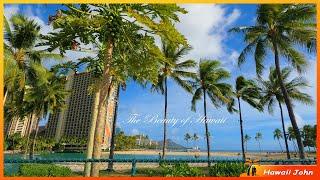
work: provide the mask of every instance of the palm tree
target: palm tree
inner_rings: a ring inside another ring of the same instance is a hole
[[[99,64],[99,81],[95,83],[94,93],[97,93],[99,97],[97,114],[94,118],[96,122],[96,126],[90,126],[94,129],[90,133],[90,145],[87,152],[93,154],[86,156],[91,156],[96,159],[100,159],[102,150],[101,146],[103,139],[105,121],[102,116],[106,111],[104,107],[108,104],[108,91],[111,85],[111,78],[114,76],[120,76],[121,80],[125,81],[134,76],[138,80],[157,82],[158,70],[159,61],[166,60],[155,42],[155,37],[163,37],[169,40],[176,45],[182,44],[187,46],[187,42],[183,35],[178,32],[173,23],[180,21],[178,14],[183,14],[187,13],[184,9],[174,4],[168,5],[136,4],[99,4],[93,5],[81,4],[79,5],[66,5],[67,9],[58,13],[50,18],[53,24],[53,27],[59,31],[51,33],[43,38],[47,39],[43,44],[48,46],[50,51],[58,48],[63,55],[68,50],[79,50],[83,49],[77,44],[91,44],[95,45],[94,50],[99,53],[96,57],[91,59]],[[93,162],[90,173],[85,176],[99,176],[100,167],[100,163]],[[95,13],[91,10],[95,8]]]
[[[187,78],[195,78],[195,73],[191,72],[189,69],[196,66],[196,62],[192,60],[181,61],[181,58],[189,52],[191,48],[187,46],[176,47],[169,44],[167,40],[162,40],[162,51],[166,59],[160,68],[158,79],[158,84],[152,85],[152,89],[157,91],[164,95],[164,112],[163,135],[163,141],[162,154],[162,158],[165,158],[165,154],[167,137],[167,111],[168,107],[167,106],[168,90],[167,88],[168,78],[170,78],[176,82],[180,86],[185,90],[190,93],[192,92],[192,86],[188,83]]]
[[[192,137],[192,141],[193,140],[195,144],[194,145],[195,148],[197,148],[196,143],[199,138],[199,137],[195,132]]]
[[[255,139],[258,143],[260,154],[262,152],[261,149],[260,140],[262,139],[262,135],[259,131],[258,133],[256,133]]]
[[[217,108],[223,105],[230,103],[230,98],[232,94],[232,87],[228,84],[223,81],[230,77],[229,72],[224,69],[220,66],[220,62],[216,60],[201,60],[197,72],[197,76],[191,84],[195,90],[192,100],[192,106],[191,108],[194,112],[196,109],[196,102],[203,96],[204,115],[204,119],[207,148],[208,166],[210,166],[210,147],[209,132],[207,118],[206,96],[208,96],[214,106]]]
[[[58,54],[53,53],[49,53],[44,50],[35,50],[36,43],[40,38],[40,31],[41,27],[33,20],[29,19],[21,14],[17,14],[12,16],[9,23],[6,18],[4,18],[5,32],[4,36],[5,64],[6,65],[5,72],[5,93],[4,104],[8,96],[12,96],[16,94],[16,92],[13,88],[15,87],[22,91],[22,95],[27,79],[27,73],[29,66],[30,62],[40,62],[44,59],[48,58],[53,59],[60,59],[63,57]]]
[[[243,100],[256,109],[257,109],[262,112],[262,108],[259,102],[260,96],[259,89],[254,81],[245,79],[243,76],[239,76],[236,80],[235,95],[237,99],[238,103],[239,120],[240,124],[241,145],[242,151],[243,160],[245,160],[246,159],[244,146],[244,142],[243,123],[241,107],[241,100]],[[233,102],[229,105],[228,109],[230,113],[231,112],[235,111],[232,106],[234,106],[234,102]]]
[[[65,81],[59,77],[57,77],[51,72],[44,68],[41,64],[37,63],[32,63],[29,73],[31,78],[32,76],[34,80],[31,84],[33,85],[26,89],[25,101],[33,105],[33,112],[38,118],[36,122],[36,128],[33,139],[32,148],[30,152],[30,157],[32,160],[35,149],[36,140],[39,128],[39,123],[42,118],[50,111],[51,112],[60,109],[64,107],[65,99],[67,93],[65,89],[64,90],[64,85]]]
[[[283,57],[289,61],[295,69],[296,68],[299,72],[304,70],[307,64],[307,62],[303,54],[296,50],[295,48],[300,46],[307,49],[308,52],[315,51],[316,34],[315,11],[315,6],[306,4],[292,4],[288,5],[278,4],[269,4],[267,5],[259,5],[257,11],[256,25],[247,27],[239,27],[231,29],[230,31],[239,32],[243,32],[245,35],[245,40],[247,45],[241,53],[238,59],[238,64],[241,65],[246,59],[246,55],[254,50],[254,58],[256,66],[256,71],[259,77],[260,76],[264,67],[264,60],[269,49],[274,53],[274,62],[276,69],[277,76],[284,101],[286,105],[291,122],[293,128],[297,138],[297,142],[299,149],[299,155],[301,159],[305,158],[304,150],[302,140],[292,106],[291,98],[289,96],[287,90],[281,77],[280,57]]]
[[[188,147],[188,143],[191,138],[190,134],[188,133],[186,133],[184,137],[184,139],[187,143],[187,147]]]
[[[285,142],[287,158],[290,159],[290,153],[288,144],[283,114],[282,104],[284,103],[284,99],[278,80],[276,71],[274,67],[270,67],[269,75],[267,80],[258,79],[259,86],[261,87],[261,93],[263,97],[261,99],[261,104],[267,106],[269,113],[273,115],[273,108],[276,104],[279,106],[281,118],[282,127],[283,135]],[[289,79],[292,71],[289,67],[286,67],[281,70],[281,74],[284,85],[286,87],[289,97],[293,100],[309,105],[313,104],[313,101],[310,95],[302,92],[299,90],[304,88],[309,87],[307,82],[304,78],[300,77],[293,78],[292,80]]]
[[[284,138],[283,137],[282,133],[280,129],[276,128],[273,133],[274,139],[277,139],[282,153],[283,151],[282,146],[280,142],[280,139]]]
[[[247,153],[247,144],[248,142],[251,138],[247,133],[244,137],[245,149]]]
[[[303,142],[305,147],[308,147],[308,151],[310,152],[310,147],[312,147],[314,143],[313,142],[313,130],[314,130],[312,126],[310,125],[304,125],[302,129]]]
[[[294,131],[292,127],[288,127],[288,140],[290,140],[291,141],[295,152],[297,152],[297,148],[295,142],[294,141],[296,138],[296,133],[295,135]]]

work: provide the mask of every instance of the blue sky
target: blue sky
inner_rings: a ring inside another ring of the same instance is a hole
[[[255,67],[250,55],[245,64],[239,68],[236,64],[236,60],[244,46],[242,35],[237,34],[227,33],[228,29],[235,26],[248,25],[253,25],[255,20],[255,15],[256,5],[232,5],[194,4],[192,5],[182,5],[189,13],[180,17],[181,19],[180,23],[176,24],[177,28],[185,35],[193,49],[189,54],[185,56],[185,59],[193,59],[197,61],[202,58],[218,59],[222,62],[223,66],[231,72],[232,76],[228,82],[234,84],[236,76],[242,75],[248,78],[255,78]],[[160,120],[163,116],[163,107],[164,99],[162,95],[156,93],[152,93],[148,88],[144,89],[132,82],[128,82],[126,91],[121,91],[120,96],[119,113],[118,117],[119,127],[127,134],[134,134],[141,133],[146,134],[151,138],[155,140],[162,140],[162,124],[140,123],[127,123],[132,114],[138,114],[139,118],[143,118],[147,115],[152,116],[158,116]],[[259,149],[254,139],[255,133],[261,132],[263,136],[262,141],[262,149],[267,150],[276,150],[280,149],[278,144],[273,138],[272,132],[276,128],[281,128],[279,113],[276,106],[274,116],[267,113],[260,113],[243,102],[243,107],[244,131],[252,137],[248,145],[248,150],[254,150]],[[209,130],[212,136],[212,150],[240,150],[240,131],[238,118],[238,114],[229,114],[225,108],[216,109],[208,102],[208,118],[223,119],[226,121],[221,124],[209,124]],[[191,96],[185,92],[173,82],[169,79],[168,90],[168,108],[169,118],[184,119],[190,117],[194,121],[203,113],[202,102],[197,103],[197,112],[190,111],[191,103]],[[60,5],[5,5],[5,14],[7,18],[16,13],[22,13],[36,20],[42,27],[41,32],[45,34],[53,29],[47,23],[48,15],[53,15],[57,9],[64,7]],[[185,145],[187,143],[182,139],[185,133],[196,133],[201,137],[197,143],[203,150],[205,146],[204,135],[204,124],[195,123],[182,126],[179,123],[174,126],[168,125],[168,138]],[[316,110],[315,106],[306,106],[295,102],[294,108],[298,123],[300,127],[306,124],[315,124],[316,120]],[[315,99],[316,95],[315,81],[316,73],[315,54],[305,54],[308,60],[310,65],[307,72],[303,74],[309,81],[311,88],[305,90]],[[74,60],[87,55],[86,53],[67,52],[68,59]],[[273,63],[271,53],[267,58],[267,63],[265,74],[267,74],[268,66]],[[290,122],[285,108],[285,116],[286,126],[288,127]],[[286,62],[282,61],[282,67],[286,66]]]

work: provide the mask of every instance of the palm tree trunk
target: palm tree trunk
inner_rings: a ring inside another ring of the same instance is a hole
[[[283,152],[283,149],[281,144],[279,138],[277,138],[278,140],[278,142],[280,146],[281,152]]]
[[[301,134],[300,136],[299,128],[297,124],[293,110],[292,104],[285,86],[284,87],[283,78],[282,80],[280,65],[278,51],[276,43],[273,42],[274,51],[275,55],[275,62],[276,70],[278,78],[280,85],[281,90],[286,104],[288,112],[291,122],[296,138],[299,150],[299,155],[300,159],[305,159],[304,147],[302,141]]]
[[[102,146],[101,146],[103,141],[104,135],[105,125],[106,121],[105,116],[106,113],[109,94],[109,93],[111,86],[109,82],[109,86],[108,89],[104,90],[104,89],[100,91],[98,114],[97,115],[96,129],[95,131],[93,151],[93,159],[100,159],[101,156]],[[100,163],[92,163],[91,173],[91,177],[98,177],[99,175],[100,167]]]
[[[97,119],[97,115],[99,110],[98,107],[99,103],[99,99],[100,95],[98,91],[97,93],[96,91],[93,104],[93,113],[91,118],[91,122],[89,135],[87,145],[86,159],[92,159],[93,148],[94,142],[94,137],[96,126]],[[85,162],[85,166],[84,175],[86,177],[90,177],[91,169],[91,162],[87,162],[86,164]]]
[[[29,155],[29,158],[31,161],[34,157],[34,153],[36,144],[36,140],[39,128],[39,121],[40,123],[41,116],[39,116],[39,117],[36,124],[36,128],[33,141],[32,144],[32,148]]]
[[[205,126],[206,135],[207,147],[207,154],[208,166],[209,168],[211,164],[210,161],[210,144],[209,133],[208,126],[207,117],[206,102],[206,91],[204,87],[203,89],[204,97],[203,101],[204,109]]]
[[[164,124],[163,131],[163,140],[162,155],[162,159],[166,158],[165,157],[166,146],[167,142],[166,143],[167,125],[167,77],[165,77],[164,84],[164,94],[165,98],[164,109],[164,122],[163,126]]]
[[[120,85],[118,85],[117,90],[116,100],[115,105],[115,111],[113,121],[112,128],[112,132],[110,145],[110,149],[109,158],[110,160],[114,158],[115,141],[115,133],[117,117],[118,109],[119,97],[120,89]],[[109,162],[108,165],[108,169],[109,171],[113,171],[113,162]]]
[[[31,131],[33,129],[31,128],[33,117],[33,113],[32,115],[31,113],[30,118],[28,122],[27,129],[27,139],[25,147],[25,152],[24,155],[26,159],[27,156],[29,143]]]
[[[287,159],[290,159],[290,153],[288,143],[286,132],[285,127],[284,121],[283,114],[282,106],[279,100],[278,101],[281,115],[281,119],[283,132],[285,143],[286,149]]]
[[[111,84],[110,79],[110,64],[112,60],[113,47],[113,43],[112,39],[108,39],[108,46],[106,49],[106,56],[103,74],[102,79],[100,90],[99,107],[99,111],[97,115],[97,119],[94,138],[95,139],[93,149],[93,158],[96,159],[100,159],[101,155],[101,147],[103,140],[103,136],[105,121],[102,117],[104,112],[105,107],[107,103],[109,94],[108,92]],[[100,165],[99,163],[93,163],[92,165],[91,172],[91,176],[95,177],[99,177]]]
[[[262,153],[260,142],[258,139],[258,143],[260,154]]]
[[[243,161],[247,160],[246,159],[245,151],[244,146],[244,142],[243,127],[243,122],[242,117],[241,106],[240,99],[239,97],[237,98],[238,100],[239,116],[240,120],[239,118],[240,123],[240,127],[241,139],[241,145],[242,151]]]
[[[4,91],[6,92],[4,92],[3,105],[4,106],[7,98],[8,92],[8,91],[5,87]]]

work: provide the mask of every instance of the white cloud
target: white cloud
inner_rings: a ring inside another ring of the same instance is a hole
[[[8,21],[12,16],[12,15],[17,14],[19,11],[19,6],[17,5],[12,5],[8,6],[5,6],[4,10],[4,14]]]
[[[188,40],[193,49],[187,57],[195,60],[199,60],[201,58],[225,59],[229,60],[229,50],[225,48],[223,42],[227,35],[226,33],[229,26],[238,19],[241,13],[238,9],[234,9],[230,14],[227,14],[226,9],[219,5],[198,4],[194,4],[190,5],[180,5],[184,8],[189,12],[185,15],[180,15],[180,23],[176,24],[177,28]]]
[[[137,129],[132,129],[131,132],[132,135],[135,135],[139,134],[139,130]]]

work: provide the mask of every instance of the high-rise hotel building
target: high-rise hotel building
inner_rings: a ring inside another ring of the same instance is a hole
[[[94,79],[90,73],[84,72],[85,73],[73,74],[69,75],[67,78],[66,88],[70,93],[66,100],[66,107],[61,111],[50,114],[49,117],[45,132],[45,136],[53,138],[58,141],[63,137],[69,137],[88,138],[90,130],[90,128],[94,107],[94,94],[90,93],[89,89],[90,85],[94,83]],[[109,139],[111,134],[111,130],[115,109],[115,100],[117,89],[113,86],[110,91],[110,92],[105,119],[105,126],[103,148],[107,148],[109,145]]]
[[[36,129],[36,122],[37,118],[36,116],[32,116],[32,120],[31,121],[30,117],[26,117],[22,119],[18,118],[13,118],[11,122],[7,124],[5,128],[6,128],[5,132],[7,132],[7,135],[19,134],[23,137],[30,133],[31,132]]]

